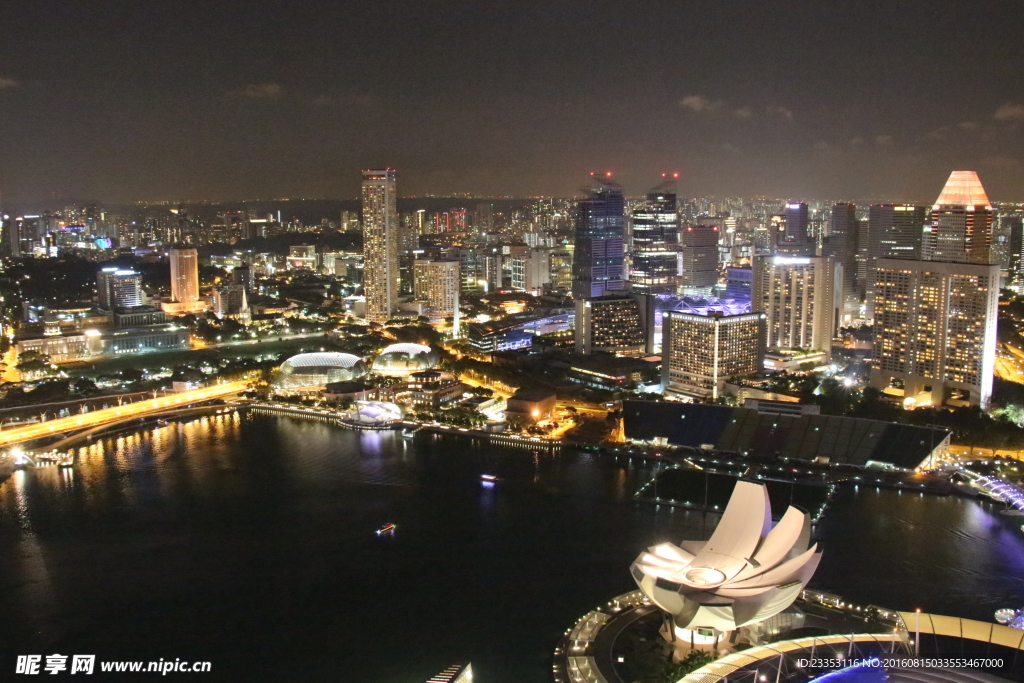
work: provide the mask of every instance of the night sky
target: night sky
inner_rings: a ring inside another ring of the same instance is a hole
[[[150,199],[217,200],[356,196],[361,167],[388,165],[399,169],[401,194],[469,192],[494,195],[573,194],[589,171],[613,171],[631,195],[643,192],[664,171],[682,172],[681,193],[816,198],[934,200],[951,169],[977,169],[993,200],[1024,200],[1024,8],[1019,1],[942,1],[558,2],[321,2],[91,0],[76,2],[5,0],[0,5],[0,190],[5,204],[51,197],[122,201]]]

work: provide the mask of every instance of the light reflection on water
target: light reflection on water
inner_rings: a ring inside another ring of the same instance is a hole
[[[455,661],[472,658],[481,678],[493,681],[547,681],[551,649],[564,628],[596,604],[633,587],[627,568],[640,550],[661,541],[706,538],[716,518],[684,509],[633,503],[631,493],[654,473],[643,460],[493,446],[461,438],[426,436],[407,441],[394,432],[351,432],[322,422],[229,413],[111,437],[80,447],[75,469],[44,468],[16,474],[0,488],[0,587],[17,605],[0,619],[0,639],[25,651],[113,652],[139,657],[159,643],[154,656],[202,654],[252,681],[256,661],[268,680],[282,680],[298,660],[308,663],[307,680],[418,680]],[[840,492],[814,533],[825,554],[812,586],[862,602],[903,609],[921,608],[989,620],[994,608],[1024,606],[1024,544],[1017,524],[981,502],[864,489]],[[398,524],[398,534],[380,543],[372,532],[388,521]],[[494,487],[481,486],[481,472],[501,477]],[[334,668],[343,655],[348,678]],[[403,643],[402,657],[394,657],[395,641]]]

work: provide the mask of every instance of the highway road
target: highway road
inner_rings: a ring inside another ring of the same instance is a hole
[[[995,371],[997,376],[1005,380],[1020,383],[1024,383],[1024,352],[1008,344],[1001,344],[998,349],[995,365]]]
[[[247,388],[249,382],[239,381],[211,386],[154,399],[150,399],[124,405],[73,416],[0,431],[0,447],[7,446],[48,436],[124,420],[194,403],[220,398],[243,391]]]

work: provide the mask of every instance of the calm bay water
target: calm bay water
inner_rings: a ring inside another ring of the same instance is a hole
[[[702,514],[632,502],[630,495],[653,471],[640,461],[571,453],[555,456],[428,435],[409,442],[392,433],[360,433],[291,418],[225,415],[114,438],[82,450],[79,467],[21,472],[0,487],[0,627],[1,671],[13,672],[15,653],[97,654],[101,659],[180,659],[213,661],[213,674],[203,680],[417,682],[454,662],[471,659],[481,681],[504,683],[550,680],[550,652],[563,631],[593,606],[634,587],[627,568],[641,549],[662,540],[702,537]],[[1024,606],[1024,536],[1013,518],[1000,517],[988,503],[864,489],[839,493],[815,533],[826,554],[811,586],[861,602],[989,619],[996,608]],[[399,525],[394,538],[378,538],[373,531],[388,521]],[[495,488],[481,487],[481,472],[503,478]]]

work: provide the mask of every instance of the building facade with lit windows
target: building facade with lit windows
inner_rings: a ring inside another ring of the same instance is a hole
[[[996,354],[996,328],[1000,273],[998,265],[879,259],[874,288],[875,329],[871,384],[880,389],[901,388],[908,405],[953,403],[987,406],[991,395]]]
[[[617,355],[636,356],[653,353],[654,334],[655,302],[654,297],[640,294],[623,294],[575,300],[575,352],[587,355],[604,352]]]
[[[809,233],[809,208],[806,203],[798,202],[791,202],[786,204],[776,231],[777,238],[776,253],[795,255],[812,255],[815,251],[815,244]]]
[[[294,245],[290,247],[287,264],[290,269],[306,269],[315,271],[317,268],[317,254],[315,245]]]
[[[976,173],[972,171],[953,171],[932,208],[929,226],[924,229],[922,257],[926,260],[982,264],[994,263],[992,251],[994,212],[986,193]]]
[[[393,169],[363,170],[362,192],[363,250],[363,284],[366,306],[366,321],[382,323],[391,318],[396,306],[399,283],[398,235],[399,227],[397,208],[397,174]]]
[[[976,173],[972,171],[953,171],[935,202],[928,222],[923,228],[921,260],[879,259],[875,274],[873,300],[875,327],[872,386],[902,395],[906,405],[988,405],[991,396],[997,343],[996,334],[1000,268],[993,250],[993,209]]]
[[[663,316],[662,363],[662,375],[663,387],[666,392],[700,398],[718,398],[727,380],[756,373],[763,369],[766,340],[765,314],[760,312],[735,315],[728,315],[720,311],[710,311],[704,314],[669,311]]]
[[[161,306],[166,313],[180,315],[202,311],[206,308],[205,304],[200,298],[200,291],[198,253],[195,248],[172,248],[169,253],[171,284],[171,300],[162,302]]]
[[[458,331],[459,323],[460,262],[456,260],[437,260],[417,259],[414,263],[414,292],[416,299],[427,303],[429,319],[433,323],[442,323],[449,317],[453,317],[453,330]]]
[[[719,269],[719,248],[720,226],[716,223],[705,222],[695,225],[689,225],[679,230],[680,272],[680,284],[683,292],[706,294],[718,283]]]
[[[632,291],[647,294],[670,294],[676,291],[679,268],[678,252],[675,247],[678,239],[679,221],[675,180],[667,180],[647,193],[646,201],[632,211],[629,243],[630,265],[629,279]]]
[[[866,235],[864,289],[866,315],[867,319],[873,319],[873,289],[878,259],[901,259],[916,260],[922,258],[922,242],[925,226],[929,219],[928,207],[919,205],[903,204],[879,204],[870,206]]]
[[[448,405],[462,398],[467,387],[452,376],[435,370],[428,370],[410,374],[407,382],[401,394],[405,401],[414,406],[436,408]]]
[[[797,256],[759,256],[754,259],[754,272],[752,309],[766,313],[767,349],[812,349],[822,351],[829,357],[839,301],[837,295],[841,288],[836,286],[836,280],[841,278],[841,266],[837,268],[832,257]]]
[[[143,305],[143,300],[141,284],[141,275],[134,270],[109,267],[101,269],[97,274],[97,295],[99,308],[110,311],[114,308],[125,308]]]
[[[594,185],[588,189],[588,196],[577,203],[573,268],[572,296],[577,300],[625,290],[624,211],[624,201],[622,188],[607,177],[595,177]]]

